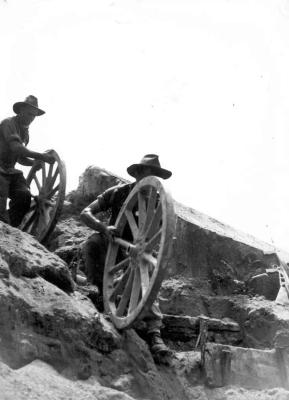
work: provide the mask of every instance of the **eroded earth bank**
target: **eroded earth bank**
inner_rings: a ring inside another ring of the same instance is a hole
[[[0,222],[0,400],[65,399],[111,399],[182,400],[191,399],[210,400],[243,399],[282,400],[289,399],[289,304],[278,304],[275,300],[279,290],[279,277],[274,266],[282,259],[287,269],[288,254],[283,253],[276,257],[276,249],[249,236],[241,233],[183,205],[175,204],[177,218],[176,239],[173,245],[173,254],[159,295],[160,307],[164,314],[163,339],[175,352],[170,365],[156,365],[142,336],[132,329],[122,332],[116,330],[106,315],[100,312],[97,295],[85,282],[85,277],[80,269],[79,247],[91,232],[79,222],[79,211],[102,191],[122,179],[96,167],[89,167],[82,176],[78,188],[67,196],[61,218],[46,248],[39,244],[33,237]],[[75,282],[76,271],[82,275],[83,280]]]

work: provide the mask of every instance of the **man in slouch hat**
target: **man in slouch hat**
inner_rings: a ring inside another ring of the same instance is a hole
[[[36,97],[30,95],[24,101],[18,102],[13,105],[13,110],[17,115],[3,120],[0,124],[0,221],[10,224],[15,227],[19,226],[25,214],[29,211],[31,199],[31,194],[21,170],[15,169],[15,164],[19,163],[26,166],[33,166],[34,160],[38,160],[50,163],[54,162],[53,156],[48,153],[39,153],[30,150],[26,147],[29,141],[29,126],[36,117],[46,113],[38,107],[38,102]],[[8,212],[6,207],[8,198],[10,199]]]
[[[98,196],[96,200],[83,210],[81,214],[81,220],[89,227],[97,232],[90,236],[84,244],[82,248],[82,254],[84,261],[88,282],[97,286],[97,287],[102,298],[102,290],[105,261],[109,240],[113,237],[115,230],[114,225],[120,210],[127,197],[134,187],[137,182],[146,177],[153,175],[165,179],[169,178],[173,173],[161,167],[158,156],[154,154],[148,154],[143,157],[140,163],[130,165],[127,169],[128,173],[135,178],[135,182],[116,186],[110,188]],[[171,354],[171,352],[164,343],[161,337],[160,330],[162,323],[162,314],[156,300],[147,314],[143,319],[146,323],[146,340],[150,348],[150,350],[156,361],[161,362],[167,356]],[[108,227],[95,217],[98,212],[111,210],[111,215]]]

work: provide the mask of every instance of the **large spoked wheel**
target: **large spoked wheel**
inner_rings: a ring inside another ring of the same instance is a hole
[[[172,198],[165,191],[160,181],[155,177],[149,176],[137,183],[126,200],[119,214],[115,225],[119,236],[109,244],[104,272],[103,291],[105,309],[118,329],[128,328],[149,310],[156,298],[166,271],[166,267],[170,258],[176,221]]]
[[[56,224],[62,209],[65,197],[66,181],[66,171],[65,166],[55,151],[50,152],[54,157],[55,161],[52,165],[44,162],[36,163],[31,168],[26,179],[27,183],[30,188],[32,196],[31,206],[29,211],[25,216],[21,224],[20,228],[24,231],[31,234],[37,238],[39,242],[44,243],[52,232]]]

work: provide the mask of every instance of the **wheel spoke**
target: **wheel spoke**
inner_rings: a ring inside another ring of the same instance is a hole
[[[136,246],[126,240],[117,237],[114,239],[115,243],[119,245],[125,249],[127,253],[131,250],[130,249],[135,247]]]
[[[131,272],[128,278],[126,285],[122,294],[121,299],[117,307],[116,314],[118,316],[123,316],[125,312],[128,302],[129,302],[132,289],[132,286],[134,278],[134,270],[131,270]]]
[[[50,191],[47,195],[48,198],[51,198],[59,189],[60,188],[58,184],[55,188]]]
[[[53,163],[49,165],[49,168],[47,176],[47,186],[51,185],[50,184],[50,181],[52,177],[52,173],[54,165],[54,163]]]
[[[43,204],[39,211],[40,213],[40,221],[41,219],[44,223],[44,227],[48,226],[48,225],[50,221],[50,215],[51,207],[47,207]]]
[[[138,227],[134,216],[132,212],[133,211],[127,210],[125,212],[126,217],[130,227],[133,237],[134,240],[136,240],[138,236],[139,232],[139,228]]]
[[[145,233],[146,232],[148,227],[151,223],[152,219],[153,218],[156,205],[157,195],[157,191],[152,187],[150,191],[150,193],[148,203],[146,219],[144,229]]]
[[[126,258],[115,265],[114,266],[108,267],[108,272],[110,275],[114,275],[117,272],[121,270],[128,265],[129,262],[131,258],[129,257]]]
[[[46,180],[46,168],[45,163],[42,163],[42,186],[45,186]]]
[[[140,191],[138,193],[138,224],[140,232],[142,232],[144,228],[146,219],[146,202],[144,194]]]
[[[54,185],[57,177],[59,173],[59,170],[58,165],[57,167],[52,178],[51,179],[50,184],[50,188],[53,188]]]
[[[134,311],[134,310],[137,306],[139,299],[140,295],[141,283],[140,272],[139,268],[136,268],[134,272],[134,277],[132,287],[130,300],[128,310],[128,314],[129,314]]]
[[[37,210],[35,213],[35,218],[34,218],[32,223],[31,223],[29,228],[28,226],[27,232],[35,236],[37,231],[37,229],[36,229],[39,223],[39,214]]]
[[[37,188],[40,193],[42,187],[43,186],[41,186],[36,174],[36,172],[34,176],[33,177],[34,182],[35,181]]]
[[[38,209],[39,214],[38,225],[39,225],[37,231],[38,235],[41,235],[49,226],[52,220],[51,213],[53,211],[55,203],[53,201],[53,203],[48,200],[41,202],[39,206],[39,211]]]
[[[36,206],[37,205],[35,205],[33,210],[30,209],[29,213],[26,220],[22,222],[24,223],[22,230],[27,231],[25,230],[29,229],[29,225],[31,227],[32,224],[36,216],[36,211],[34,210]],[[30,213],[31,211],[31,215]]]
[[[37,232],[37,235],[41,235],[44,230],[45,228],[46,230],[46,226],[44,221],[42,220],[45,219],[40,216],[38,220],[37,227],[35,228],[37,228],[35,232],[35,235]]]
[[[141,289],[142,293],[142,297],[144,297],[145,293],[146,293],[150,283],[149,276],[149,266],[147,262],[143,260],[141,260],[140,267]]]
[[[131,270],[131,266],[129,264],[129,266],[123,275],[120,280],[117,284],[113,289],[111,294],[109,298],[110,301],[114,302],[116,299],[116,297],[122,293],[125,287],[127,282],[130,275]]]
[[[159,203],[156,210],[155,209],[154,215],[151,221],[145,234],[145,237],[149,239],[159,230],[161,222],[162,216],[162,206],[160,201]]]
[[[159,231],[155,233],[153,237],[148,241],[145,247],[145,251],[149,253],[151,253],[160,242],[161,237],[162,233],[162,229],[159,230]]]
[[[148,262],[153,268],[154,270],[157,266],[157,258],[155,258],[152,254],[148,253],[143,253],[142,256],[142,258]]]

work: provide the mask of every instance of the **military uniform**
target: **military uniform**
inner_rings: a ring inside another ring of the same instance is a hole
[[[20,170],[15,169],[15,165],[18,159],[17,155],[13,151],[11,146],[15,141],[27,146],[29,139],[28,129],[24,128],[19,124],[17,116],[16,116],[2,120],[0,127],[0,220],[4,222],[9,223],[13,226],[17,227],[21,222],[24,216],[30,208],[31,196],[29,189],[22,173]],[[7,212],[6,207],[8,198],[10,198],[9,209],[9,215]]]

